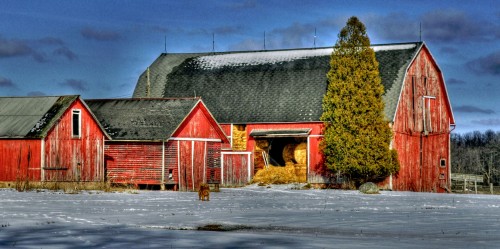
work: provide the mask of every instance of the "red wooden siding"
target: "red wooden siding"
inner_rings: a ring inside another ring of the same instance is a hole
[[[144,184],[160,184],[162,179],[162,143],[140,143],[136,142],[132,143],[128,142],[111,142],[106,144],[105,149],[106,153],[105,157],[107,173],[107,178],[110,182],[117,183]]]
[[[225,134],[221,131],[219,126],[213,118],[200,102],[186,118],[176,131],[172,136],[178,138],[192,138],[215,139],[222,140],[223,142],[226,141]]]
[[[399,173],[393,176],[392,186],[394,190],[428,191],[443,192],[449,187],[449,143],[450,125],[452,118],[442,76],[427,49],[424,48],[411,65],[407,73],[393,126],[394,136],[392,145],[398,152],[401,167]],[[444,167],[440,166],[441,159],[444,159],[446,163]]]
[[[248,152],[223,152],[221,161],[222,165],[222,185],[225,186],[236,187],[243,186],[248,183],[253,171],[251,161],[251,154]]]
[[[63,115],[59,121],[44,140],[45,156],[42,176],[42,180],[51,181],[100,181],[104,180],[104,134],[90,113],[80,100],[76,100]],[[75,108],[81,110],[81,136],[78,138],[72,138],[72,112]]]
[[[222,124],[220,125],[222,129],[226,135],[229,140],[227,143],[223,143],[221,147],[221,149],[226,150],[230,150],[231,148],[231,144],[230,142],[232,138],[232,128],[231,124]]]
[[[40,181],[41,173],[41,139],[32,140],[12,139],[0,139],[0,181],[12,181],[21,180]]]

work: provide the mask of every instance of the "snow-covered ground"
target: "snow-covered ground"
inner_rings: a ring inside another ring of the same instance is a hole
[[[325,190],[294,190],[292,185],[261,187],[253,185],[244,188],[224,189],[217,193],[211,193],[209,202],[197,201],[197,192],[139,191],[132,193],[85,192],[78,194],[65,194],[61,192],[18,192],[8,189],[0,189],[0,248],[203,248],[500,248],[500,196],[441,194],[402,192],[382,192],[378,195],[365,195],[355,191]],[[219,231],[200,231],[199,227],[208,227]]]

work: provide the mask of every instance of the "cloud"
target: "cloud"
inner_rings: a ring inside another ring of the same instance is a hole
[[[16,87],[14,83],[13,83],[11,79],[5,78],[0,76],[0,88],[14,88]]]
[[[449,78],[447,81],[448,84],[453,85],[459,85],[466,84],[466,82],[465,81],[453,78]]]
[[[61,39],[53,37],[47,37],[37,40],[38,43],[46,45],[53,45],[64,46],[64,42]]]
[[[500,25],[492,21],[479,17],[470,15],[462,11],[448,9],[446,10],[439,10],[427,12],[420,16],[414,17],[410,16],[406,13],[390,13],[384,16],[376,15],[371,15],[366,17],[364,22],[367,26],[367,29],[375,34],[380,38],[395,41],[415,41],[420,39],[420,24],[421,22],[422,40],[445,43],[453,42],[476,41],[496,41],[499,36]]]
[[[71,61],[77,59],[77,55],[64,45],[65,43],[60,39],[52,37],[47,37],[39,39],[34,40],[30,40],[8,39],[0,37],[0,59],[4,58],[23,57],[31,57],[37,62],[41,63],[49,61],[47,54],[51,50],[53,50],[52,54],[58,56],[62,56],[66,58]]]
[[[257,41],[253,39],[247,39],[243,41],[229,46],[229,50],[234,51],[244,51],[259,50],[263,50],[264,48],[263,41]]]
[[[34,50],[31,46],[29,46],[28,42],[23,40],[7,39],[0,37],[0,58],[18,57],[25,56],[31,56],[37,61],[42,62],[44,61],[43,56],[35,51]]]
[[[486,56],[475,59],[466,63],[466,67],[468,68],[473,72],[477,74],[481,74],[500,75],[500,51],[497,51]]]
[[[384,39],[400,41],[407,41],[409,40],[414,41],[419,39],[419,21],[411,20],[406,13],[390,13],[385,16],[374,15],[366,17],[366,21],[362,21],[366,24],[368,32],[371,33],[376,34],[376,36]]]
[[[480,120],[473,120],[471,121],[472,123],[479,124],[487,126],[493,126],[500,125],[500,119],[482,119]]]
[[[73,90],[80,91],[87,91],[86,82],[82,80],[72,79],[68,79],[63,82],[59,83],[60,86],[72,88]]]
[[[30,91],[32,92],[28,92],[26,96],[46,96],[47,94],[43,92],[39,91]]]
[[[98,30],[88,27],[84,28],[80,31],[80,32],[83,37],[87,39],[101,41],[115,41],[121,39],[121,37],[120,33],[112,31],[100,30]]]
[[[66,58],[71,61],[77,60],[78,58],[78,56],[76,54],[66,47],[62,46],[64,47],[60,47],[54,50],[53,53],[55,55],[62,56]]]
[[[474,113],[489,114],[493,114],[496,112],[490,109],[483,109],[478,107],[467,105],[463,105],[455,108],[454,107],[454,111],[458,112],[467,113]]]

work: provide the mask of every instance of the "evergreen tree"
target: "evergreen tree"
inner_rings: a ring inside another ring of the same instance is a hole
[[[321,119],[324,123],[324,138],[322,142],[322,146],[327,166],[335,172],[339,172],[348,178],[357,185],[369,181],[375,181],[380,180],[397,171],[399,167],[396,151],[389,149],[392,133],[383,113],[384,105],[382,98],[384,91],[379,74],[378,64],[364,25],[357,17],[351,17],[344,28],[340,32],[331,56],[330,69],[327,75],[328,79],[327,91],[323,101],[323,113]]]

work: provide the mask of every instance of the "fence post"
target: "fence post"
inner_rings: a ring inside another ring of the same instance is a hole
[[[493,187],[493,183],[488,184],[490,185],[490,190],[491,194],[494,194]]]

